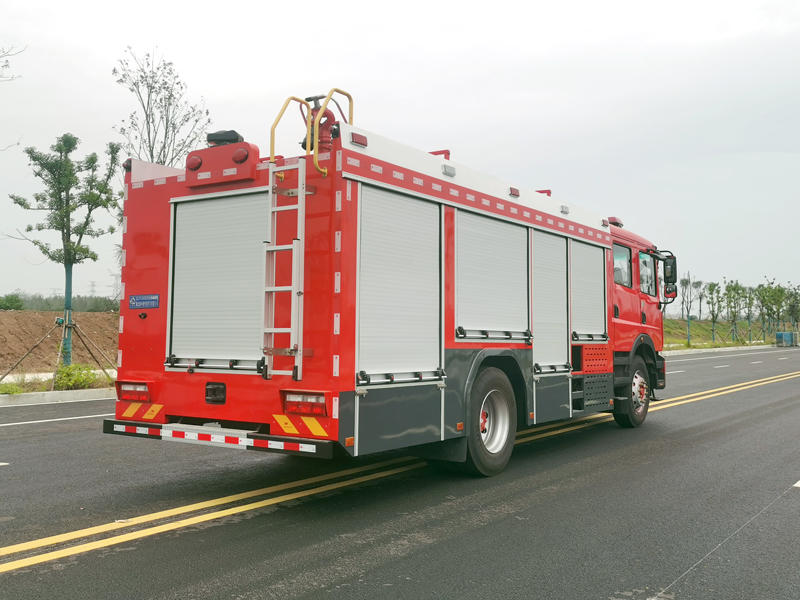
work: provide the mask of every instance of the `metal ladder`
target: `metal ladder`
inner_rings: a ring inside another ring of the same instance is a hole
[[[264,359],[261,373],[264,379],[270,379],[275,375],[291,376],[296,381],[302,380],[303,366],[303,318],[304,262],[305,197],[307,193],[314,193],[313,187],[306,188],[306,159],[300,158],[296,164],[280,166],[270,163],[269,170],[269,188],[268,192],[271,215],[271,234],[270,241],[265,243],[266,264],[265,269],[265,298]],[[296,211],[297,223],[296,237],[291,244],[277,245],[277,228],[278,214],[286,211]],[[278,252],[290,252],[292,257],[291,285],[277,286],[275,282]],[[275,327],[276,299],[278,293],[291,293],[290,327]],[[294,356],[294,366],[292,370],[273,370],[273,356]],[[293,170],[298,170],[298,187],[294,189],[280,188],[277,183],[284,180],[285,173]],[[275,335],[290,333],[290,348],[275,348]],[[278,206],[278,196],[297,197],[297,203],[289,205]]]

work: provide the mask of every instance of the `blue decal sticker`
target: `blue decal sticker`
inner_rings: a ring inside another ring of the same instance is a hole
[[[149,294],[147,295],[131,295],[129,298],[129,309],[159,308],[159,294]]]

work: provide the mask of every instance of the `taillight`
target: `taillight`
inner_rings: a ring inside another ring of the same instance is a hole
[[[117,382],[117,391],[118,399],[126,401],[147,402],[151,401],[148,387],[146,383],[139,383]]]
[[[327,414],[325,399],[325,395],[298,394],[296,393],[287,393],[285,396],[285,409],[286,413],[307,414],[326,416]]]

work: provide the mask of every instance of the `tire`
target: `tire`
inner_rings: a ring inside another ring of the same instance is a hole
[[[468,412],[467,453],[467,460],[464,466],[467,471],[480,476],[492,476],[500,473],[506,466],[513,450],[517,423],[517,410],[513,389],[506,375],[499,368],[489,367],[480,370],[470,392]]]
[[[637,356],[634,360],[631,369],[632,377],[630,385],[625,390],[623,403],[626,409],[625,413],[614,411],[614,418],[618,425],[627,428],[633,428],[641,426],[644,422],[648,411],[651,393],[650,378],[645,362],[641,357]]]

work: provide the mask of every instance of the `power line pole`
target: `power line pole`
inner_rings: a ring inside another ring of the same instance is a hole
[[[93,298],[96,294],[96,281],[90,281],[90,282],[91,287],[90,294]]]

